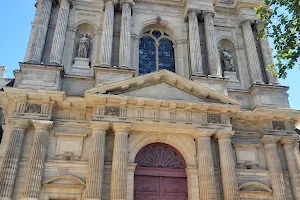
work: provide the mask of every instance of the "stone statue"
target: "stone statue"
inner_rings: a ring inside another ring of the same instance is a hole
[[[224,66],[225,66],[224,69],[226,71],[235,71],[234,68],[234,63],[232,55],[229,53],[227,49],[226,49],[222,51]]]
[[[79,44],[78,53],[77,57],[86,58],[88,58],[88,54],[90,42],[90,40],[87,33],[85,33],[82,38],[80,38]]]

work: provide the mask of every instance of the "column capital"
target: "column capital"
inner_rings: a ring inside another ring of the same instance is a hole
[[[53,126],[53,122],[52,121],[36,120],[32,120],[32,123],[35,129],[38,130],[50,131],[51,130]]]
[[[195,13],[195,15],[196,17],[201,14],[201,9],[195,8],[187,8],[185,11],[184,16],[184,20],[186,23],[189,19],[189,14],[191,13]]]
[[[256,20],[248,18],[241,18],[239,19],[239,23],[238,27],[240,28],[243,26],[241,25],[247,22],[249,22],[250,25],[257,24],[255,23],[260,23],[259,20]]]
[[[118,0],[104,0],[104,4],[109,3],[107,2],[112,2],[114,5],[118,3]]]
[[[261,138],[261,142],[264,144],[275,144],[279,141],[281,137],[280,136],[270,135],[265,135]]]
[[[19,130],[25,130],[27,129],[29,125],[29,121],[27,120],[19,120],[17,121],[13,120],[15,121],[10,121],[8,122],[12,124],[11,125],[12,129]]]
[[[185,170],[186,172],[186,174],[187,176],[192,175],[198,176],[198,171],[196,166],[187,166]]]
[[[187,16],[188,18],[188,14],[193,12],[197,15],[201,14],[202,13],[201,9],[195,8],[187,8],[185,12],[185,16]]]
[[[218,130],[216,134],[216,137],[218,140],[223,139],[230,139],[235,133],[234,131],[228,130]]]
[[[131,130],[132,124],[130,123],[113,123],[113,129],[115,133],[115,135],[118,134],[129,134],[130,130]]]
[[[134,6],[135,2],[134,4],[133,0],[120,0],[120,4],[121,8],[124,4],[128,3],[131,7]]]
[[[205,137],[210,137],[218,131],[216,129],[206,128],[196,128],[193,134],[194,138],[197,139]]]
[[[206,15],[212,15],[212,17],[214,17],[216,13],[212,10],[202,10],[202,16],[204,17]]]
[[[280,139],[281,144],[284,146],[289,145],[293,145],[297,143],[298,141],[299,143],[299,137],[295,135],[296,136],[285,136]]]
[[[137,163],[129,163],[127,168],[128,172],[134,173],[137,165]]]
[[[92,132],[92,134],[97,131],[100,131],[106,133],[106,132],[109,128],[110,125],[109,122],[91,122],[90,127],[90,128]]]

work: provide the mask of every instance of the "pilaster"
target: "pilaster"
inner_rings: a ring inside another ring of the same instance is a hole
[[[217,77],[222,77],[222,72],[220,60],[219,53],[217,46],[216,37],[215,32],[213,19],[215,14],[213,11],[209,11],[205,10],[203,13],[204,22],[205,30],[206,43],[208,60],[209,74],[209,75]]]
[[[127,175],[128,153],[128,136],[131,128],[131,124],[127,123],[114,123],[113,125],[113,129],[115,133],[114,145],[113,156],[112,167],[111,180],[111,184],[110,199],[113,200],[125,200],[127,195]]]
[[[20,157],[21,152],[23,144],[24,136],[28,127],[28,121],[24,120],[25,121],[20,120],[11,122],[11,131],[9,139],[5,153],[3,158],[2,163],[0,170],[0,199],[5,199],[10,200],[12,197],[14,188],[15,180],[18,168]]]
[[[30,154],[28,161],[26,174],[24,180],[24,184],[23,188],[22,197],[21,199],[37,199],[39,198],[42,180],[44,169],[44,163],[45,161],[47,148],[49,131],[53,128],[52,127],[53,122],[49,121],[33,120],[33,125],[35,129],[35,133]]]
[[[50,65],[61,65],[62,63],[63,50],[64,48],[68,21],[70,9],[70,0],[61,0],[60,7],[58,15],[57,23],[55,29],[52,47],[51,49],[50,60]]]
[[[269,84],[274,84],[279,85],[279,82],[277,76],[272,73],[276,70],[273,65],[274,65],[274,63],[272,53],[268,39],[265,33],[262,38],[259,39],[259,41],[261,52],[265,70],[266,70],[266,73]],[[262,24],[260,24],[256,26],[260,31],[263,27]],[[270,69],[268,68],[271,67]]]
[[[105,2],[105,7],[103,25],[101,41],[100,56],[100,66],[103,67],[109,67],[111,66],[112,48],[113,35],[114,17],[114,7],[115,1],[113,0],[109,0]]]
[[[92,142],[91,146],[91,150],[88,163],[88,171],[86,185],[86,199],[102,200],[101,199],[101,192],[102,184],[104,168],[105,143],[106,133],[109,127],[109,123],[107,122],[92,122],[91,124]]]
[[[31,51],[30,53],[28,62],[35,63],[37,64],[41,62],[43,52],[47,33],[52,7],[52,0],[41,0],[38,2],[38,6],[37,10],[39,10],[39,12],[37,18],[37,25],[34,38],[33,41]]]
[[[131,8],[134,4],[132,0],[122,0],[121,3],[122,14],[121,19],[120,41],[119,56],[119,66],[121,67],[130,68],[131,42],[131,34],[130,30],[131,24]]]
[[[191,9],[187,11],[187,12],[189,28],[189,47],[190,53],[191,67],[192,75],[203,75],[202,62],[201,48],[200,44],[199,25],[197,14],[198,16],[199,12],[198,10],[191,10]]]
[[[264,83],[263,80],[261,71],[260,66],[259,58],[258,54],[255,43],[256,44],[250,21],[248,20],[243,20],[241,23],[242,28],[243,32],[244,40],[246,48],[248,64],[249,69],[251,77],[253,83]]]
[[[300,198],[300,176],[299,171],[297,165],[296,157],[294,151],[295,147],[296,148],[298,147],[296,145],[299,140],[299,137],[297,136],[286,136],[282,138],[281,139],[280,141],[283,146],[289,174],[289,176],[291,183],[292,188],[293,196],[295,200],[299,200]]]
[[[264,146],[266,157],[267,164],[269,172],[270,180],[273,191],[273,198],[276,200],[283,200],[287,199],[286,192],[283,175],[281,169],[282,169],[280,161],[279,154],[277,148],[277,142],[279,141],[280,137],[271,135],[264,135],[261,140],[264,145]]]
[[[239,199],[237,177],[236,179],[235,163],[232,148],[231,138],[234,134],[234,132],[232,131],[219,131],[216,135],[217,140],[218,138],[219,148],[220,162],[222,179],[222,183],[224,196],[224,200],[237,200]]]
[[[194,136],[196,139],[197,143],[197,147],[198,169],[199,184],[200,190],[200,198],[198,199],[205,200],[216,200],[217,198],[217,192],[215,180],[214,170],[213,159],[211,143],[211,136],[217,131],[213,129],[196,129]]]
[[[185,170],[186,170],[187,179],[188,185],[188,190],[189,200],[199,200],[199,191],[198,180],[198,176],[197,167],[191,166],[187,166]]]

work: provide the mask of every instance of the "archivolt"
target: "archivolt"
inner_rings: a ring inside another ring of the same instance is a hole
[[[196,166],[196,162],[195,157],[192,152],[186,145],[182,140],[175,136],[170,134],[152,134],[150,135],[146,135],[145,137],[141,138],[136,141],[135,140],[131,149],[130,147],[129,161],[130,163],[134,163],[137,153],[145,146],[152,143],[158,143],[156,142],[168,144],[177,149],[182,155],[183,156],[188,167],[191,166]]]

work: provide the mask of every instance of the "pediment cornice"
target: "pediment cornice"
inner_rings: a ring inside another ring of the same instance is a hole
[[[132,90],[139,88],[146,87],[154,84],[161,83],[166,83],[174,87],[207,101],[207,102],[223,104],[230,105],[240,106],[240,102],[237,101],[227,96],[205,87],[194,82],[190,80],[184,78],[174,73],[170,72],[166,70],[162,70],[157,72],[156,72],[126,80],[105,85],[90,89],[85,91],[85,98],[92,98],[92,96],[106,97],[108,98],[110,97],[105,95],[116,95]],[[115,96],[111,98],[116,98]],[[196,101],[192,103],[197,103]],[[125,98],[131,98],[127,97]]]

